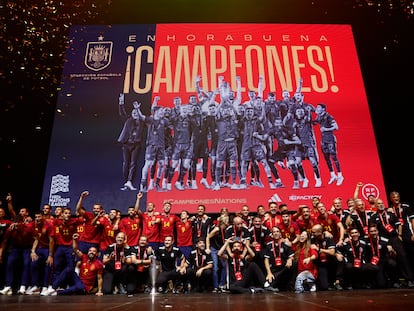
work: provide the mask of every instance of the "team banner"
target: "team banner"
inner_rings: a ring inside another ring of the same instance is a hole
[[[76,26],[71,27],[49,152],[42,199],[53,206],[70,206],[73,210],[82,191],[90,191],[86,204],[102,203],[105,209],[116,208],[125,214],[128,207],[134,205],[138,191],[144,192],[141,209],[150,201],[160,207],[164,201],[170,201],[176,213],[184,209],[194,213],[199,204],[205,205],[211,214],[225,207],[234,212],[246,204],[252,210],[271,201],[288,204],[291,211],[304,204],[310,205],[312,197],[317,196],[329,206],[336,197],[346,199],[353,196],[356,184],[361,180],[364,184],[360,197],[384,196],[385,188],[365,91],[351,28],[346,25],[269,24],[168,24],[140,25]]]

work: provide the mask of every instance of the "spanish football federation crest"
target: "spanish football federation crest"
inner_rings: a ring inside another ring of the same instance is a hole
[[[99,71],[104,69],[110,65],[111,61],[113,42],[109,41],[103,41],[103,36],[99,36],[98,41],[96,42],[88,42],[86,47],[85,60],[85,66],[94,71]]]

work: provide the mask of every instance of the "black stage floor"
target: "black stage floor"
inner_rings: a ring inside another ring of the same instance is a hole
[[[287,311],[340,310],[355,311],[364,310],[386,311],[413,310],[414,306],[414,289],[387,289],[385,290],[372,290],[330,291],[296,294],[292,292],[245,294],[232,294],[192,293],[188,295],[182,294],[137,294],[132,297],[117,295],[110,295],[98,297],[93,295],[61,296],[51,296],[47,297],[14,295],[10,296],[0,296],[0,311],[42,311],[51,310],[55,311],[68,310],[78,310],[87,311],[91,310],[108,311],[208,311],[243,311],[270,310]]]

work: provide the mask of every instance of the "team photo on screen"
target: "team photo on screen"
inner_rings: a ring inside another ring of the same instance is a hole
[[[72,26],[70,34],[55,117],[43,190],[42,200],[53,206],[74,206],[83,191],[88,190],[91,202],[101,202],[104,207],[115,206],[126,214],[129,206],[134,205],[138,191],[144,193],[142,205],[149,201],[161,204],[168,201],[177,209],[195,213],[199,204],[207,205],[209,212],[219,212],[224,205],[231,211],[238,211],[242,205],[256,207],[270,202],[287,203],[291,211],[315,197],[328,202],[337,197],[352,196],[362,173],[365,178],[362,197],[385,195],[385,190],[378,153],[351,26],[344,25],[270,24],[143,24],[102,26]]]

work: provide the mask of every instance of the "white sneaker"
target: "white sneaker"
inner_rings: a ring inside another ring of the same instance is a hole
[[[310,289],[310,292],[316,292],[316,286],[314,283]]]
[[[124,185],[124,186],[133,191],[137,190],[138,189],[134,187],[131,181],[127,181]]]
[[[164,178],[163,177],[162,184],[162,189],[167,189],[167,180]]]
[[[148,191],[153,190],[155,186],[155,184],[154,180],[150,180],[150,185],[149,183]]]
[[[260,188],[264,188],[264,186],[262,182],[260,181],[256,181],[255,183],[255,187],[256,186]]]
[[[316,180],[315,187],[318,188],[322,186],[322,183],[321,178],[317,178]]]
[[[55,296],[57,295],[57,291],[55,289],[51,288],[49,290],[48,288],[44,296]]]
[[[21,285],[17,293],[23,295],[26,293],[26,286],[22,285],[22,287]]]
[[[279,181],[276,181],[274,184],[275,188],[280,188],[284,187],[283,183]]]
[[[36,295],[40,294],[40,288],[39,290],[38,286],[34,286],[32,287],[26,291],[26,295]]]
[[[210,187],[206,179],[204,178],[203,177],[200,181],[200,185],[201,183],[206,189],[210,189]]]
[[[199,189],[198,188],[196,180],[192,180],[191,185],[191,189],[195,190]]]
[[[343,181],[344,181],[344,177],[342,176],[338,176],[336,185],[338,186],[342,185]]]
[[[295,189],[299,189],[299,181],[294,181],[293,187],[291,188]]]
[[[202,172],[203,170],[203,163],[201,162],[199,163],[197,163],[196,168],[197,172]]]
[[[308,188],[309,184],[309,180],[306,178],[304,178],[302,186],[302,188]]]
[[[185,189],[183,185],[182,185],[178,180],[174,185],[176,189],[181,191]]]
[[[220,190],[220,186],[219,183],[218,183],[214,184],[214,186],[212,188],[213,191],[217,191]]]
[[[49,289],[46,287],[42,287],[42,289],[40,295],[41,296],[48,296],[49,294]]]
[[[333,183],[337,180],[337,176],[336,175],[332,175],[329,181],[328,182],[329,185]]]
[[[1,295],[7,295],[9,296],[13,294],[11,286],[5,286],[0,292]]]
[[[247,185],[244,181],[244,183],[240,183],[239,188],[240,189],[242,190],[247,189]]]
[[[172,184],[170,183],[169,182],[166,186],[167,191],[171,191],[172,189]]]
[[[43,287],[42,290],[41,294],[39,295],[44,296],[53,296],[57,294],[57,291],[53,288],[50,286],[48,287]]]
[[[237,184],[231,184],[231,187],[229,187],[233,190],[238,190],[239,189],[239,185]]]

